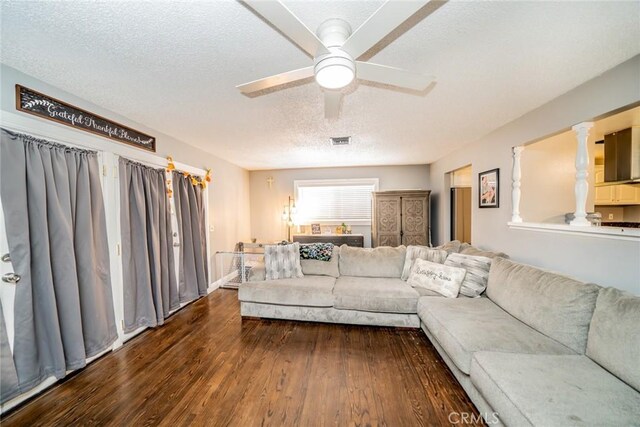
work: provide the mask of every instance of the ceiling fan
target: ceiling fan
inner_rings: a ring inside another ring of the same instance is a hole
[[[425,90],[435,77],[392,67],[357,60],[370,49],[425,5],[430,0],[398,1],[387,1],[357,29],[353,31],[348,23],[340,19],[329,19],[322,23],[314,33],[301,22],[281,1],[245,0],[244,3],[269,22],[314,59],[314,65],[267,77],[237,86],[243,94],[252,94],[271,88],[315,76],[315,80],[323,89],[325,101],[325,118],[334,118],[338,116],[342,94],[339,90],[349,85],[355,78],[392,86],[419,91]]]

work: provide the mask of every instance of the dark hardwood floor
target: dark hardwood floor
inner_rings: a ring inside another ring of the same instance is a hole
[[[252,319],[241,320],[236,290],[217,290],[171,317],[163,327],[145,332],[114,352],[107,355],[31,402],[2,419],[2,426],[69,425],[182,425],[286,426],[369,425],[405,426],[424,425],[450,425],[449,413],[471,412],[477,416],[477,411],[421,330],[352,326]]]

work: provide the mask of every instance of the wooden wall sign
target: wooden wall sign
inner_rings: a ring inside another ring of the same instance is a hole
[[[156,138],[148,135],[71,105],[20,85],[16,84],[16,109],[23,112],[60,123],[107,138],[153,152],[156,152]]]

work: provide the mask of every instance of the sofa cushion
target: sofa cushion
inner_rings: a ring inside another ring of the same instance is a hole
[[[376,312],[399,313],[415,314],[419,295],[410,285],[398,278],[370,278],[346,276],[341,275],[336,281],[333,293],[335,298],[334,307],[338,309],[345,309]]]
[[[449,254],[454,253],[458,253],[462,244],[459,240],[453,240],[437,247],[435,248],[437,249],[444,250]]]
[[[492,260],[488,257],[460,254],[451,254],[446,258],[445,265],[462,268],[466,270],[466,274],[460,288],[460,293],[466,296],[473,297],[478,297],[485,291],[487,284],[488,277]]]
[[[416,259],[421,259],[436,263],[443,264],[447,258],[448,254],[445,250],[436,249],[424,246],[419,246],[409,245],[406,250],[405,260],[401,278],[406,281],[409,277],[411,270]]]
[[[247,280],[250,282],[258,281],[262,281],[266,280],[266,269],[264,264],[263,262],[261,263],[257,263],[251,267],[249,271]]]
[[[340,250],[339,265],[340,275],[360,277],[371,277],[400,278],[404,266],[406,250],[406,246],[393,247],[362,248],[352,247],[346,245],[342,245]]]
[[[432,262],[422,259],[417,259],[414,263],[407,284],[415,288],[422,288],[434,291],[448,298],[455,298],[459,295],[460,287],[466,275],[466,270],[462,268],[454,267]]]
[[[290,244],[264,245],[264,255],[266,271],[266,279],[269,280],[304,277],[302,271],[300,264],[300,244],[297,242]]]
[[[421,297],[418,301],[418,313],[419,317],[456,365],[464,373],[469,374],[470,370],[471,359],[474,353],[480,351],[498,351],[528,353],[565,354],[576,354],[572,350],[538,332],[511,316],[487,298],[460,298],[454,299],[430,297]]]
[[[581,354],[585,353],[589,325],[594,309],[599,287],[593,284],[587,284],[565,276],[497,257],[493,259],[486,292],[488,297],[511,315],[544,334],[562,343]]]
[[[240,301],[284,305],[323,307],[329,307],[333,306],[334,297],[332,292],[336,279],[332,277],[322,276],[306,276],[301,278],[270,280],[258,282],[249,282],[241,284],[238,291],[238,297]]]
[[[634,388],[640,392],[640,297],[612,288],[600,289],[588,336],[586,355]]]
[[[301,259],[301,267],[304,275],[313,275],[328,276],[336,278],[340,275],[339,270],[339,265],[340,247],[334,245],[330,261],[325,261],[310,259]]]
[[[585,356],[577,355],[534,355],[488,352],[475,353],[471,367],[471,379],[473,384],[497,413],[504,424],[519,426],[623,426],[638,425],[640,418],[640,394]]]

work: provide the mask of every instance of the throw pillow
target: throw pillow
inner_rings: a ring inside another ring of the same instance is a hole
[[[340,276],[339,270],[340,246],[333,246],[331,258],[328,262],[311,259],[301,259],[301,267],[304,275],[315,275],[335,277],[336,278]]]
[[[448,253],[444,250],[422,246],[408,246],[405,257],[405,261],[402,274],[400,279],[407,281],[411,272],[415,259],[422,259],[440,264],[444,263]]]
[[[330,261],[332,256],[333,247],[333,243],[311,243],[307,244],[300,244],[300,255],[301,259],[309,259],[323,261]]]
[[[264,245],[264,251],[266,274],[266,280],[272,280],[299,277],[303,277],[300,261],[300,243],[296,243],[283,245]]]
[[[462,268],[466,269],[466,274],[464,280],[461,285],[460,294],[471,297],[478,297],[486,290],[492,259],[488,257],[462,254],[450,254],[443,265]]]
[[[416,259],[407,283],[413,287],[419,287],[434,291],[446,297],[453,298],[457,298],[461,284],[464,279],[466,272],[464,269],[431,262],[421,259]]]
[[[467,255],[481,256],[491,258],[501,257],[502,258],[509,259],[508,255],[502,252],[498,252],[488,251],[482,250],[470,245],[465,246],[467,247],[461,247],[459,253]]]
[[[453,240],[437,247],[435,248],[444,250],[448,253],[456,253],[460,252],[460,248],[462,244],[461,242],[457,240]]]

